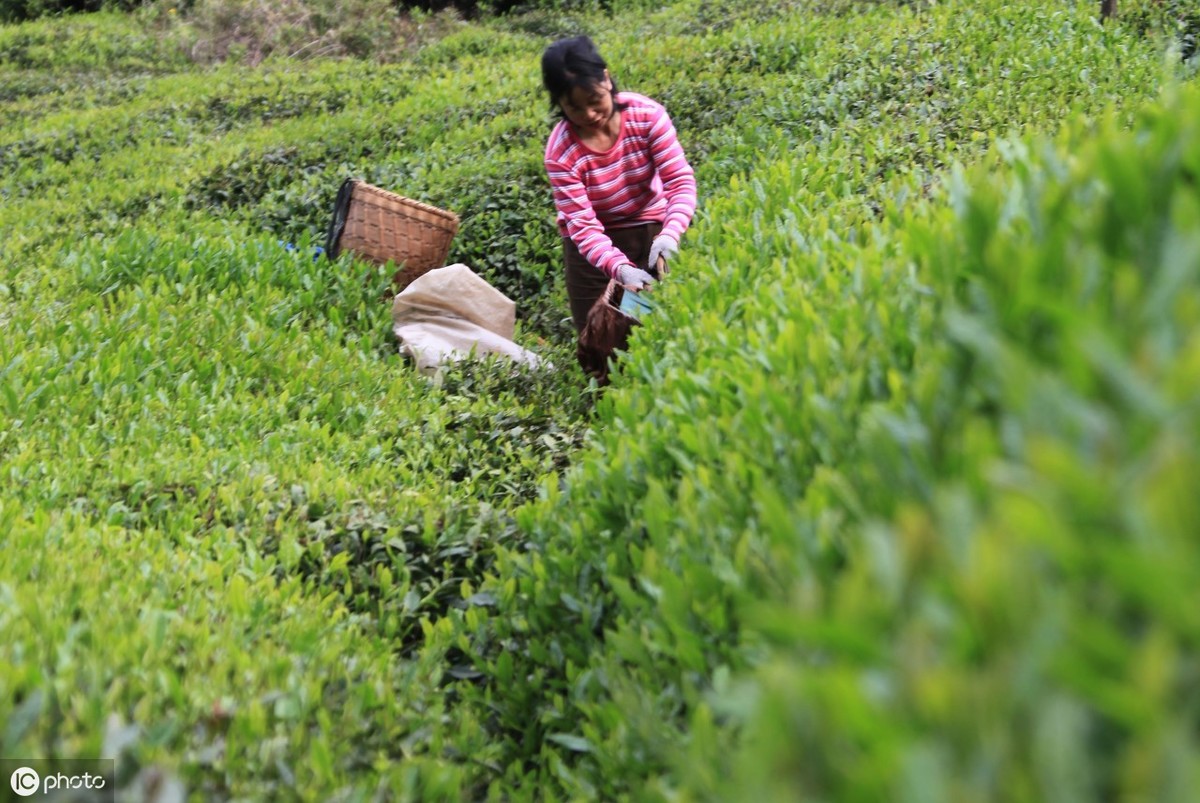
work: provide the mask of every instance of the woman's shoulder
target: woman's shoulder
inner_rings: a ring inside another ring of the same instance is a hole
[[[660,113],[665,109],[662,105],[656,101],[644,95],[632,92],[622,91],[617,94],[617,101],[624,106],[626,110],[638,112],[652,116]]]
[[[561,155],[561,151],[571,147],[574,143],[574,139],[571,133],[570,127],[566,120],[559,120],[554,126],[547,139],[546,146],[546,154],[548,158],[554,155]]]

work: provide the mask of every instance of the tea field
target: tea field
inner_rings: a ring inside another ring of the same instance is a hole
[[[537,4],[505,15],[413,14],[406,46],[388,55],[203,59],[180,42],[197,4],[45,17],[0,25],[0,757],[33,759],[116,758],[121,800],[501,801],[1193,801],[1200,769],[1200,131],[1195,26],[1184,5],[1122,0],[1119,18],[1099,23],[1095,2],[740,0]],[[552,122],[540,88],[539,53],[554,38],[583,32],[596,39],[620,85],[664,102],[698,176],[701,204],[655,312],[636,333],[611,387],[600,392],[576,367],[542,148]],[[398,355],[386,297],[390,271],[319,252],[340,180],[350,175],[456,212],[463,222],[450,251],[518,304],[518,342],[551,360],[541,371],[479,360],[425,378]]]

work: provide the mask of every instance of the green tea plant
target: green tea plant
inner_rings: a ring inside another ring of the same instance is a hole
[[[1135,0],[1121,4],[1119,20],[1121,24],[1131,26],[1142,34],[1160,37],[1178,46],[1181,58],[1185,60],[1192,59],[1200,42],[1200,9],[1194,5],[1180,0]]]
[[[531,786],[568,798],[672,798],[683,790],[698,798],[739,798],[755,779],[763,799],[863,799],[922,794],[1007,799],[1058,789],[1028,754],[1006,757],[1016,781],[972,781],[972,769],[995,755],[954,753],[962,731],[948,726],[936,748],[916,737],[925,721],[903,707],[916,689],[889,679],[890,661],[905,661],[938,631],[897,642],[887,627],[903,599],[891,584],[906,536],[882,523],[928,501],[937,486],[928,464],[942,459],[946,476],[973,488],[987,469],[958,452],[960,441],[991,443],[976,427],[944,437],[928,430],[960,411],[996,408],[983,394],[1010,379],[995,373],[978,389],[948,369],[938,300],[960,292],[954,251],[937,271],[926,270],[921,247],[936,255],[981,220],[1008,221],[1027,203],[1019,188],[986,213],[963,212],[923,240],[916,240],[938,165],[913,158],[921,152],[951,160],[956,146],[1009,148],[984,133],[1030,114],[1028,125],[1049,124],[1033,102],[983,78],[971,48],[1010,50],[1011,39],[971,35],[959,46],[917,46],[942,64],[873,128],[867,122],[890,97],[863,72],[847,86],[839,65],[835,92],[816,96],[837,111],[791,130],[826,133],[815,145],[759,129],[760,151],[779,155],[729,180],[728,192],[706,201],[695,280],[664,290],[678,312],[653,320],[635,341],[623,384],[606,397],[588,455],[562,483],[546,485],[544,502],[518,512],[521,527],[540,534],[536,551],[502,552],[492,582],[499,604],[458,629],[473,641],[475,666],[494,681],[471,695],[507,738],[506,773],[493,786],[500,796]],[[892,155],[917,97],[938,97],[937,81],[958,69],[976,78],[972,101],[950,111],[972,124]],[[1053,196],[1064,222],[1092,215],[1084,201],[1099,190],[1095,158],[1081,166],[1078,205]],[[1045,110],[1066,109],[1092,88],[1090,71],[1070,86],[1045,84]],[[1118,784],[1105,767],[1122,749],[1097,736],[1096,753],[1073,770]],[[985,677],[938,698],[948,715],[987,697]],[[982,26],[1048,25],[1056,41],[1062,18],[979,16]],[[989,162],[988,171],[1018,170],[1050,183],[1063,169],[1050,158],[1010,169]],[[828,686],[806,680],[841,655],[864,668],[849,680],[832,665]],[[981,734],[1002,726],[1011,710],[985,709],[969,720]],[[869,32],[881,52],[896,53],[880,12]],[[905,407],[907,398],[936,389],[923,419]],[[1063,55],[1024,53],[1017,65],[1056,64]],[[1039,261],[1050,282],[1070,248]],[[1063,308],[1062,285],[1029,291]],[[849,628],[833,618],[841,600],[857,617]],[[1094,55],[1102,58],[1106,33],[1081,20],[1081,30],[1097,30]],[[1110,221],[1089,231],[1117,238],[1124,227]],[[870,716],[877,695],[898,705]],[[949,567],[930,583],[958,583]],[[1186,171],[1177,171],[1168,186],[1187,186]],[[860,54],[872,63],[865,24]],[[760,49],[759,61],[788,65]],[[1167,143],[1147,164],[1174,152]],[[1014,263],[997,258],[998,277]],[[880,752],[864,756],[868,736]],[[972,239],[963,250],[993,247]],[[794,623],[793,606],[811,613]],[[1186,739],[1170,755],[1188,755]],[[839,738],[825,739],[826,720]]]
[[[748,628],[761,635],[772,657],[704,697],[713,715],[743,716],[747,734],[729,781],[691,776],[697,793],[783,799],[811,793],[834,799],[1186,799],[1197,767],[1194,723],[1200,692],[1188,667],[1195,661],[1197,622],[1186,600],[1198,577],[1194,558],[1196,448],[1197,294],[1200,272],[1197,118],[1200,97],[1194,89],[1146,110],[1131,134],[1109,119],[1075,127],[1055,141],[1004,142],[994,162],[962,175],[948,191],[946,210],[917,220],[898,215],[897,252],[882,268],[905,272],[934,292],[913,297],[914,351],[906,378],[866,411],[856,436],[794,503],[790,525],[771,541],[788,551],[786,534],[823,533],[822,522],[835,521],[844,563],[833,578],[802,579],[764,566],[778,592],[743,609]]]
[[[1182,507],[1158,465],[1188,479],[1187,363],[1155,373],[1189,338],[1187,170],[1187,102],[1139,113],[1170,74],[1159,44],[1130,26],[1100,26],[1080,3],[763,3],[688,0],[664,5],[561,6],[441,28],[389,60],[266,57],[259,63],[196,64],[163,37],[162,9],[45,19],[0,29],[0,272],[0,598],[0,715],[6,756],[118,756],[122,789],[142,770],[174,773],[202,799],[730,799],[741,792],[865,799],[905,786],[1008,800],[1026,788],[1141,792],[1187,768],[1188,679],[1172,656],[1188,656],[1188,621],[1120,558],[1146,559],[1122,533]],[[579,31],[596,36],[623,84],[666,101],[701,182],[702,206],[655,318],[637,332],[619,378],[598,402],[574,364],[552,206],[539,158],[550,124],[535,65],[549,38]],[[541,372],[476,361],[426,380],[397,356],[386,302],[389,269],[316,254],[341,180],[351,175],[459,213],[463,224],[450,253],[518,302],[518,339],[554,364]],[[1041,626],[1001,594],[1015,577],[1055,614]],[[1027,744],[1058,746],[1058,733],[1086,736],[1089,751],[1036,758]],[[1144,683],[1151,701],[1180,703],[1175,719],[1121,691],[1117,680]],[[1080,542],[1085,530],[1113,541],[1095,575]],[[1132,267],[1169,254],[1182,261],[1157,285]],[[1146,337],[1122,341],[1112,331],[1154,297],[1140,317]],[[1178,559],[1162,590],[1183,589],[1192,563]],[[1137,490],[1150,500],[1121,520],[1112,510]],[[1110,311],[1086,306],[1099,287],[1124,301]],[[1086,457],[1104,467],[1099,486],[1072,468]],[[995,766],[1026,787],[987,785]],[[991,691],[996,707],[971,714],[966,704]],[[1013,488],[1044,491],[1043,515]],[[1064,255],[1085,257],[1075,274],[1054,269]],[[1036,722],[1039,742],[1017,739],[1023,721]],[[1122,664],[1121,638],[1146,657]],[[1036,639],[1067,634],[1058,653]]]
[[[624,386],[605,399],[589,458],[517,515],[522,527],[543,535],[538,550],[499,556],[496,614],[460,628],[474,641],[476,665],[496,683],[475,699],[515,733],[500,788],[551,787],[562,797],[912,799],[1186,799],[1195,764],[1194,618],[1186,601],[1197,571],[1193,558],[1195,447],[1196,293],[1199,271],[1195,90],[1147,110],[1132,134],[1113,122],[1081,124],[1053,140],[999,142],[995,156],[918,209],[892,207],[866,244],[831,240],[800,249],[786,215],[807,171],[797,162],[779,162],[747,192],[710,205],[728,221],[755,208],[765,221],[753,249],[774,257],[750,271],[743,237],[705,240],[712,280],[678,289],[681,307],[711,309],[691,329],[677,320],[650,323],[636,344],[654,339],[656,326],[684,328],[661,348],[631,353]],[[718,291],[741,286],[723,312]]]

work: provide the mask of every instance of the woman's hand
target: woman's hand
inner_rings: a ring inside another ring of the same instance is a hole
[[[669,260],[678,253],[678,244],[676,240],[668,235],[661,234],[653,239],[649,255],[648,265],[659,272],[660,276],[665,276],[669,271]]]
[[[615,279],[626,289],[634,292],[638,292],[650,286],[654,281],[654,277],[649,273],[630,264],[619,266]]]

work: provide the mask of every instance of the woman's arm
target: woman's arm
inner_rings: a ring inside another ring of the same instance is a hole
[[[629,258],[614,246],[597,217],[581,180],[572,168],[548,157],[545,164],[551,186],[556,209],[564,217],[567,234],[587,261],[611,278],[615,277],[618,269],[623,265],[631,264]]]
[[[678,140],[675,128],[667,112],[660,107],[649,136],[650,148],[657,172],[662,182],[667,205],[662,234],[669,236],[677,243],[689,226],[697,207],[697,187],[693,171]]]

